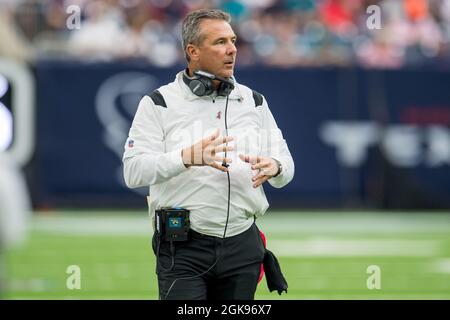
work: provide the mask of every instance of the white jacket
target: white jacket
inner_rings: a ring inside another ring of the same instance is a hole
[[[225,114],[226,97],[212,95],[201,97],[195,96],[183,81],[183,70],[177,74],[175,81],[163,86],[149,95],[144,96],[140,102],[130,129],[123,158],[125,183],[131,188],[150,186],[150,195],[157,207],[182,207],[190,210],[191,229],[207,235],[222,237],[227,216],[228,186],[227,174],[209,166],[193,166],[186,168],[182,161],[181,150],[212,134],[217,128],[221,128],[221,134],[225,136]],[[230,213],[226,236],[230,237],[245,231],[253,224],[253,217],[263,215],[269,206],[262,186],[255,188],[251,179],[256,172],[250,168],[250,164],[240,161],[238,154],[269,156],[280,161],[283,167],[282,173],[268,181],[273,187],[281,188],[292,180],[294,173],[294,163],[286,143],[273,117],[263,96],[240,84],[235,82],[235,88],[229,96],[227,116],[228,134],[235,139],[229,143],[235,149],[226,156],[232,158],[229,170],[231,184]]]

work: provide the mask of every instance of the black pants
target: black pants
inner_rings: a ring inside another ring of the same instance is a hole
[[[257,227],[254,223],[250,228],[241,234],[223,239],[221,238],[204,235],[191,230],[190,240],[186,242],[174,242],[175,249],[173,269],[169,270],[172,263],[170,244],[164,241],[159,244],[159,262],[156,267],[159,289],[160,299],[165,300],[233,300],[237,299],[248,300],[253,300],[256,289],[260,271],[260,266],[263,261],[265,249]],[[153,239],[153,251],[157,253],[158,242],[154,234]],[[213,265],[211,269],[205,273]]]

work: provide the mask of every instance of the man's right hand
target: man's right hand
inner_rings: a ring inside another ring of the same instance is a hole
[[[184,163],[186,167],[193,166],[203,166],[207,165],[222,171],[226,172],[229,170],[221,164],[225,163],[230,163],[232,162],[231,158],[226,158],[216,154],[226,152],[234,150],[234,149],[226,144],[234,139],[233,137],[227,136],[220,136],[220,131],[218,128],[215,133],[203,139],[191,146],[182,150],[181,155]]]

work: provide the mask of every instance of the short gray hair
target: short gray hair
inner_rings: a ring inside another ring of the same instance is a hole
[[[229,14],[217,9],[200,9],[189,13],[184,19],[182,25],[182,45],[185,55],[186,60],[189,62],[190,58],[186,50],[187,46],[190,44],[198,45],[203,41],[202,36],[200,33],[200,26],[201,20],[206,19],[210,19],[223,20],[230,23],[231,19]]]

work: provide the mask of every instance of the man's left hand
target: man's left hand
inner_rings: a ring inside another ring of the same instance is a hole
[[[252,164],[251,169],[254,170],[259,170],[257,174],[253,176],[252,180],[253,182],[253,187],[256,188],[258,187],[269,179],[277,175],[279,169],[278,164],[273,158],[261,156],[254,156],[244,155],[240,154],[239,156],[242,161]]]

